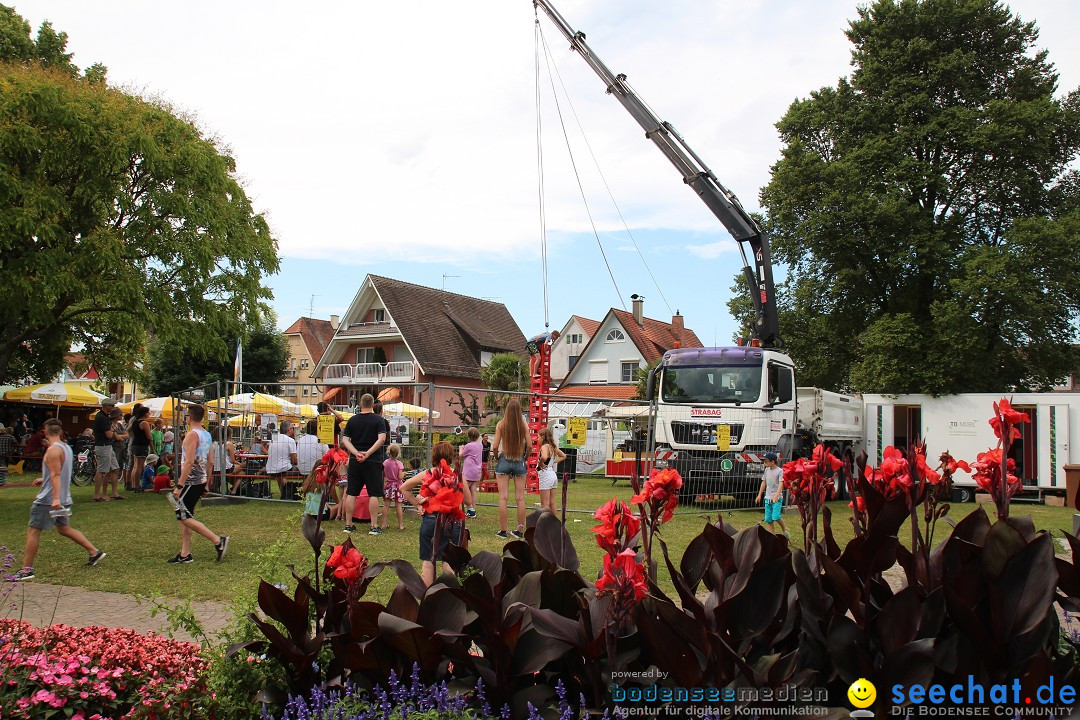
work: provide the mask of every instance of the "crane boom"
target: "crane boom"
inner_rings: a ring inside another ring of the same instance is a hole
[[[671,124],[658,118],[627,84],[625,75],[612,73],[586,43],[585,34],[574,30],[548,0],[533,0],[534,7],[542,9],[581,56],[606,85],[608,93],[616,98],[645,131],[646,138],[652,141],[682,175],[684,182],[692,188],[738,243],[744,266],[743,274],[749,288],[755,311],[755,318],[751,332],[763,347],[781,347],[782,342],[780,337],[768,236],[731,191],[722,185],[714,174],[688,145]],[[754,265],[751,269],[745,249],[746,244],[750,247]]]

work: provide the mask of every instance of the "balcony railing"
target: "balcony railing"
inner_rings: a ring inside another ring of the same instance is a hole
[[[383,363],[362,363],[354,365],[344,364],[337,364],[327,365],[323,374],[323,381],[332,384],[368,384],[413,382],[416,376],[415,371],[415,363],[410,361]]]
[[[384,382],[412,382],[414,379],[414,363],[410,361],[388,362],[382,369],[382,378]]]

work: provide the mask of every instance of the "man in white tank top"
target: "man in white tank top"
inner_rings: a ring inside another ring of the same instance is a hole
[[[49,445],[43,457],[42,467],[43,475],[33,483],[42,487],[31,507],[31,514],[24,553],[24,567],[13,575],[14,580],[29,580],[35,577],[33,566],[39,547],[41,533],[55,526],[59,533],[84,548],[89,554],[87,565],[96,566],[107,554],[97,548],[80,532],[71,527],[69,519],[72,502],[70,487],[73,455],[70,446],[62,442],[62,425],[58,420],[50,419],[43,425]]]

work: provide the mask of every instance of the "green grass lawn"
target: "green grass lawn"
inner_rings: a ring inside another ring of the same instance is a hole
[[[148,593],[169,597],[225,601],[254,594],[259,576],[279,582],[289,577],[285,566],[293,563],[301,574],[313,570],[313,555],[299,532],[301,504],[254,502],[198,508],[197,516],[214,531],[231,537],[228,556],[223,563],[214,563],[214,551],[209,542],[197,535],[193,540],[194,564],[172,566],[165,562],[179,551],[179,527],[165,498],[154,494],[128,494],[123,502],[93,503],[91,488],[72,487],[75,504],[71,524],[109,554],[99,567],[86,568],[84,551],[52,531],[44,534],[35,567],[39,581],[126,593]],[[37,488],[17,485],[33,477],[12,475],[8,487],[0,488],[0,545],[7,547],[21,565],[29,507]],[[759,509],[731,510],[692,506],[679,508],[680,512],[662,531],[675,559],[701,529],[708,515],[714,520],[718,511],[737,528],[749,527],[762,517]],[[369,536],[364,525],[353,536],[353,543],[372,561],[405,558],[417,565],[419,517],[405,511],[406,531],[398,531],[392,514],[390,530],[380,537]],[[581,559],[583,576],[596,578],[603,558],[590,532],[595,523],[590,513],[568,513],[567,524]],[[570,486],[570,507],[592,510],[613,496],[628,500],[632,492],[625,481],[613,487],[607,479],[587,477]],[[469,521],[472,551],[500,551],[504,542],[493,534],[498,528],[496,507],[480,506],[478,518]],[[1031,514],[1037,527],[1052,530],[1056,536],[1073,525],[1071,509],[1038,505],[1014,505],[1014,515]],[[836,538],[841,545],[853,535],[846,502],[832,503]],[[369,590],[380,600],[387,599],[396,582],[391,573],[384,573]],[[340,543],[346,536],[337,523],[327,524],[327,544]],[[799,535],[798,514],[784,513],[793,536]],[[665,569],[660,572],[660,585],[670,594],[673,590]],[[955,506],[949,515],[957,519],[974,505]],[[480,503],[496,503],[497,495],[481,493]],[[515,524],[511,507],[511,528]],[[531,504],[537,496],[527,496]]]

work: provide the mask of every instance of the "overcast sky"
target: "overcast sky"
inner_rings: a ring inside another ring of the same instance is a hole
[[[35,28],[46,18],[68,35],[78,65],[103,62],[111,83],[166,101],[191,116],[233,154],[247,191],[279,240],[283,271],[269,280],[282,327],[312,310],[317,318],[344,311],[368,271],[506,303],[527,337],[544,326],[536,132],[534,10],[530,0],[343,2],[144,2],[49,0],[14,4]],[[735,243],[584,63],[544,15],[541,19],[573,153],[567,152],[546,69],[541,72],[550,325],[558,330],[573,313],[597,319],[636,292],[645,296],[646,315],[666,320],[678,308],[706,345],[729,342],[735,327],[726,312],[728,289],[741,264]],[[792,101],[849,73],[850,46],[843,32],[856,7],[851,0],[552,0],[612,71],[623,74],[660,117],[672,123],[725,184],[752,210],[781,148],[773,125]],[[1080,4],[1074,0],[1019,0],[1009,4],[1024,20],[1035,20],[1065,89],[1080,87]],[[620,291],[616,293],[592,230],[590,212]],[[620,211],[634,234],[644,263],[621,225]],[[570,165],[571,153],[581,176],[588,211]]]

